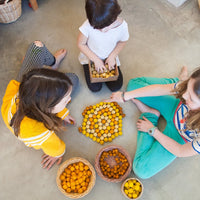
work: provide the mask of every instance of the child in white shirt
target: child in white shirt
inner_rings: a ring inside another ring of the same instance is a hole
[[[115,64],[117,64],[119,72],[119,78],[115,81],[106,82],[106,84],[111,91],[116,91],[120,89],[123,83],[123,77],[121,71],[119,67],[120,63],[118,56],[119,52],[123,49],[129,37],[128,28],[127,22],[118,16],[121,12],[121,9],[117,1],[118,0],[86,0],[86,4],[85,6],[87,17],[88,18],[82,25],[79,29],[80,31],[78,38],[78,46],[81,52],[79,56],[79,62],[83,65],[84,69],[85,76],[87,84],[90,90],[94,92],[100,91],[102,87],[102,83],[91,83],[89,75],[89,68],[88,64],[90,60],[94,62],[96,70],[101,73],[105,69],[105,64],[106,62],[108,65],[110,70],[114,69]],[[104,64],[103,60],[105,60]]]

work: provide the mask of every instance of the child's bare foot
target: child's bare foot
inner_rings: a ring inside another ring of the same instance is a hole
[[[178,78],[182,81],[189,79],[188,78],[188,71],[186,66],[183,66],[181,69],[181,71]]]
[[[160,112],[159,111],[148,106],[144,104],[140,101],[136,99],[131,99],[132,101],[142,113],[149,112],[147,113],[152,113],[159,117],[160,116]]]
[[[56,60],[55,64],[52,66],[52,69],[57,70],[62,60],[63,60],[67,53],[67,50],[65,49],[61,49],[57,51],[54,55],[54,56]]]

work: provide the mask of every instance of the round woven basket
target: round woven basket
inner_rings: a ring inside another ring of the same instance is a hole
[[[5,0],[5,3],[0,5],[0,23],[10,23],[16,21],[21,15],[22,8],[21,4],[21,0],[13,0],[9,2],[8,1],[10,0]]]
[[[57,185],[60,191],[66,196],[73,199],[77,199],[82,197],[86,195],[91,191],[95,184],[96,178],[96,174],[94,169],[92,165],[85,159],[79,157],[76,157],[69,159],[64,162],[59,168],[57,173],[57,177],[56,179]],[[77,162],[82,162],[86,165],[88,166],[92,173],[90,182],[89,183],[88,187],[86,191],[80,194],[76,193],[68,193],[63,189],[61,185],[60,176],[66,167],[71,164],[75,163]]]
[[[106,147],[105,147],[100,150],[96,156],[95,161],[95,168],[99,176],[104,180],[108,182],[112,182],[117,183],[122,181],[130,174],[132,167],[132,160],[128,152],[122,147],[118,145],[110,145]],[[120,153],[121,152],[127,159],[129,164],[129,166],[127,170],[124,175],[121,176],[117,179],[109,178],[103,175],[103,174],[100,167],[99,161],[102,153],[105,151],[113,150],[114,149],[118,149]]]
[[[138,197],[133,199],[135,199],[135,200],[140,198],[141,197],[143,193],[144,187],[142,183],[139,179],[135,178],[130,178],[126,179],[122,184],[121,187],[121,191],[124,196],[128,199],[132,199],[134,198],[130,198],[125,194],[124,189],[124,187],[125,183],[129,180],[136,180],[141,184],[142,190]]]

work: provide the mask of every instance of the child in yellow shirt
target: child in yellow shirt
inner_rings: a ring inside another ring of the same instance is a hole
[[[22,67],[16,80],[11,80],[7,87],[5,94],[3,98],[3,103],[1,109],[3,119],[8,128],[18,137],[18,139],[24,142],[26,146],[35,148],[36,149],[42,149],[45,154],[42,163],[44,168],[50,169],[55,163],[59,164],[62,160],[63,155],[65,152],[65,143],[60,139],[58,137],[55,132],[63,130],[63,122],[70,123],[71,121],[75,123],[74,118],[70,116],[67,108],[65,107],[71,99],[72,87],[77,86],[78,82],[78,78],[75,74],[71,73],[64,74],[55,70],[58,66],[66,54],[66,50],[62,49],[53,56],[48,50],[43,43],[39,41],[36,41],[31,44],[26,54]],[[50,65],[54,70],[43,68],[43,65]]]

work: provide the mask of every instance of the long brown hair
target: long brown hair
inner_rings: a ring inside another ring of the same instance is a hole
[[[34,69],[29,72],[23,76],[22,81],[20,85],[19,90],[17,106],[17,110],[12,119],[10,125],[14,128],[14,132],[17,137],[20,131],[20,126],[21,122],[25,116],[43,123],[45,127],[51,130],[58,131],[62,129],[62,120],[51,112],[54,106],[58,104],[68,91],[72,84],[69,78],[63,73],[54,70],[43,68],[38,69]]]
[[[185,101],[182,96],[186,92],[188,83],[191,78],[195,80],[193,88],[195,94],[200,98],[200,68],[199,68],[194,72],[193,72],[189,79],[186,80],[179,84],[175,90],[176,93],[175,96],[180,99],[184,104],[185,102]],[[188,129],[197,130],[199,131],[200,129],[200,109],[196,109],[198,110],[190,110],[187,116],[186,121],[186,125]]]

